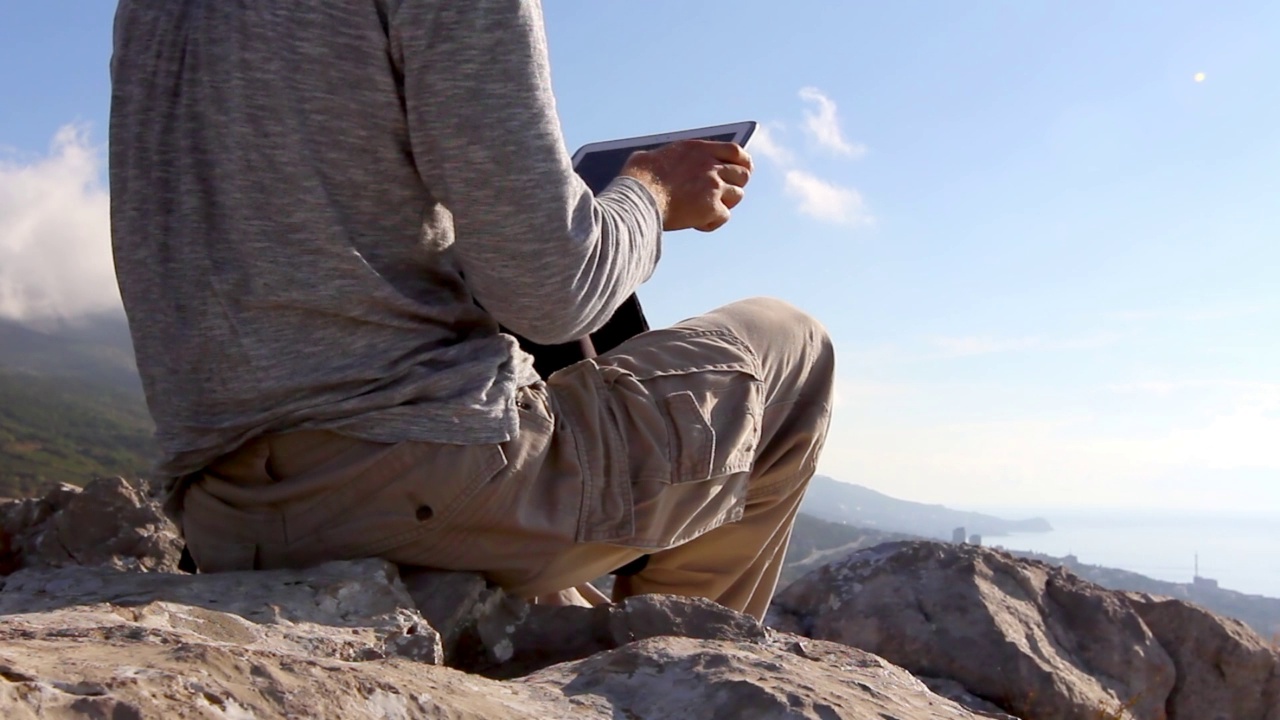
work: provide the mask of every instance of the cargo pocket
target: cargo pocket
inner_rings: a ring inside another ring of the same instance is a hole
[[[680,391],[667,395],[664,401],[670,421],[669,429],[671,469],[670,480],[674,484],[705,481],[717,477],[751,471],[761,432],[761,416],[763,405],[763,382],[743,379],[720,388],[698,391]]]
[[[652,332],[620,347],[614,354],[577,364],[550,380],[569,425],[584,474],[584,501],[578,539],[633,547],[658,548],[673,546],[742,517],[749,478],[761,434],[765,391],[756,356],[730,333],[671,329]]]

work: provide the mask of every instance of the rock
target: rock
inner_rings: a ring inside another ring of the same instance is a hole
[[[976,714],[934,694],[910,674],[869,653],[836,644],[810,640],[799,643],[794,636],[781,635],[768,642],[758,643],[666,637],[644,640],[570,664],[554,666],[517,682],[527,687],[553,688],[562,693],[572,711],[556,717],[623,718],[676,720],[810,718],[826,720],[868,718],[955,718],[995,717]]]
[[[1174,663],[1124,596],[1087,583],[1059,568],[981,547],[905,541],[861,551],[804,577],[777,597],[770,620],[809,636],[848,644],[874,653],[919,675],[957,681],[967,693],[1021,717],[1093,720],[1099,717],[1164,719],[1166,701],[1175,684]]]
[[[535,605],[488,587],[480,574],[405,569],[405,586],[425,619],[434,627],[441,628],[446,665],[495,678],[515,678],[558,663],[581,659],[634,641],[661,636],[748,641],[763,640],[766,630],[754,619],[704,599],[653,595],[632,597],[621,603],[591,607]]]
[[[41,498],[10,502],[0,507],[0,545],[8,545],[7,550],[0,546],[0,575],[25,567],[107,566],[120,569],[173,572],[177,570],[183,544],[174,525],[164,514],[159,504],[126,480],[118,478],[97,478],[82,489],[60,483]]]
[[[1239,621],[1221,617],[1183,601],[1138,593],[1126,593],[1129,602],[1172,658],[1176,669],[1176,683],[1167,704],[1169,720],[1280,720],[1280,652]]]
[[[379,560],[331,563],[309,569],[199,575],[123,572],[109,568],[27,569],[3,579],[0,607],[6,631],[22,637],[76,639],[82,642],[107,642],[120,635],[175,644],[230,644],[249,649],[352,661],[394,656],[437,665],[444,660],[438,634],[417,613],[392,564]]]
[[[754,619],[700,598],[649,595],[629,598],[618,604],[589,608],[533,605],[508,597],[477,624],[479,646],[470,653],[471,662],[460,662],[454,666],[495,677],[517,677],[559,662],[580,659],[636,641],[663,636],[678,636],[699,639],[748,642],[764,640],[766,630]]]
[[[491,587],[480,573],[439,571],[416,568],[401,568],[401,577],[406,590],[424,619],[440,632],[445,662],[455,667],[465,663],[459,659],[460,654],[468,653],[475,644],[476,626],[480,618],[493,613],[503,598],[501,590]]]
[[[655,636],[510,681],[498,681],[439,666],[439,637],[424,624],[391,564],[370,560],[328,564],[307,570],[197,575],[122,572],[108,568],[24,569],[3,580],[0,599],[0,717],[18,719],[42,717],[136,719],[156,717],[271,718],[318,717],[367,718],[561,718],[667,720],[690,718],[830,718],[892,717],[906,720],[984,718],[932,693],[907,672],[869,654],[843,646],[772,633],[716,605],[653,596],[631,600],[595,625],[614,642],[676,630],[733,638],[712,640]],[[521,624],[530,635],[573,631],[568,614],[554,616],[559,626],[535,629],[535,611],[562,608],[532,607]],[[474,584],[454,579],[465,595],[482,599]]]
[[[628,598],[624,602],[610,607],[614,640],[621,645],[635,640],[663,636],[676,636],[692,638],[742,641],[760,641],[766,636],[766,630],[755,618],[730,610],[706,599],[656,595],[641,595]]]
[[[1004,713],[999,707],[968,692],[964,687],[954,680],[938,678],[918,677],[922,682],[933,692],[975,712],[1000,720],[1020,720],[1015,717]]]

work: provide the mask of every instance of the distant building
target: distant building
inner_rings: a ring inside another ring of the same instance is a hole
[[[1196,552],[1192,586],[1204,589],[1218,589],[1219,585],[1217,580],[1210,578],[1200,576],[1199,571],[1199,565],[1198,554]]]
[[[953,530],[952,541],[955,544],[965,544],[966,531],[964,527],[958,527]]]
[[[1193,579],[1193,586],[1204,589],[1219,589],[1219,582],[1215,579],[1203,577],[1196,575]]]
[[[980,546],[982,545],[982,536],[976,533],[969,536],[969,543],[973,545]]]

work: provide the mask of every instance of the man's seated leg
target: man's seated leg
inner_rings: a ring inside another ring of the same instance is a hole
[[[642,381],[643,394],[630,387],[631,378],[615,383],[611,400],[635,412],[620,422],[639,443],[629,443],[630,479],[636,519],[636,535],[615,542],[661,547],[649,557],[638,574],[617,578],[615,600],[632,594],[663,593],[706,597],[761,618],[774,593],[795,516],[826,436],[833,388],[834,353],[827,335],[816,321],[784,303],[750,299],[638,338],[597,361],[606,379],[619,367]],[[647,457],[662,454],[661,440],[638,426],[651,403],[670,411],[668,430],[677,467],[672,477],[645,470],[663,464]],[[736,344],[728,337],[744,343],[760,364],[745,374],[737,367],[739,347],[708,349],[706,342]]]
[[[254,445],[254,482],[210,474],[189,492],[190,543],[198,562],[203,545],[234,529],[234,543],[252,554],[259,568],[377,555],[401,564],[483,572],[515,594],[531,598],[572,588],[651,553],[646,569],[622,582],[623,591],[699,595],[761,618],[773,593],[794,515],[825,438],[835,359],[826,333],[810,317],[778,301],[752,299],[637,337],[603,357],[576,365],[520,393],[520,436],[500,445],[458,446],[422,443],[387,445],[334,439],[341,452],[313,446],[313,435],[283,435]],[[233,520],[245,512],[255,518],[251,525]]]

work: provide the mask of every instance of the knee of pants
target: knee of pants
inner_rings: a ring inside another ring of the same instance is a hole
[[[778,339],[812,346],[821,351],[830,347],[831,339],[825,327],[812,315],[783,300],[767,297],[756,297],[734,302],[720,310],[728,315],[747,341]]]
[[[827,330],[816,318],[784,301],[771,298],[752,298],[731,304],[717,311],[721,316],[720,320],[751,347],[760,358],[767,375],[772,376],[772,382],[788,384],[802,378],[804,384],[816,391],[833,381],[835,361],[833,343]]]

